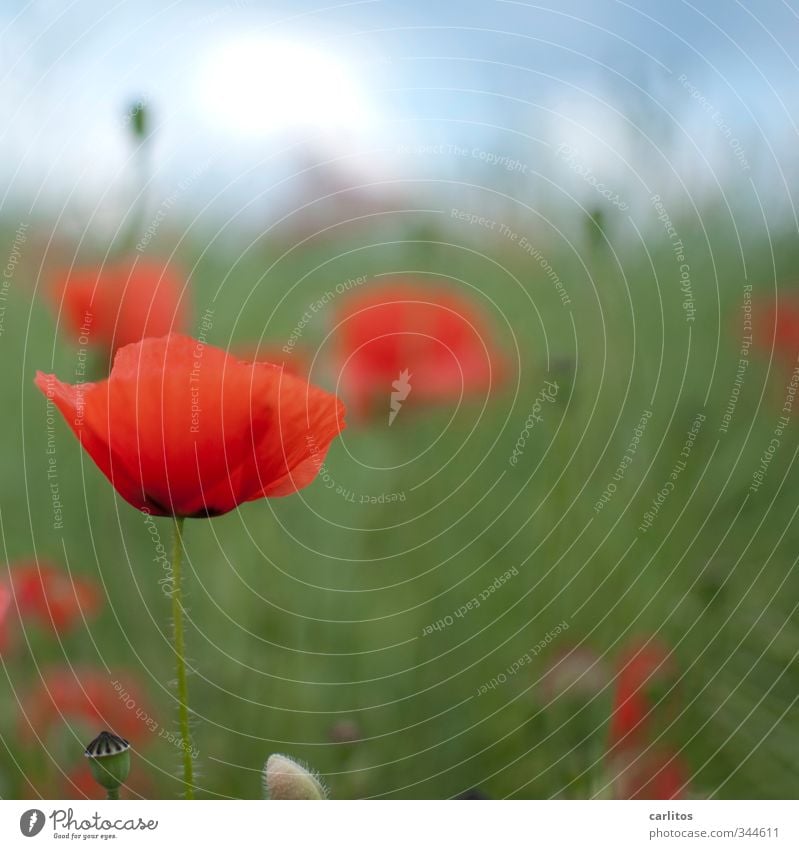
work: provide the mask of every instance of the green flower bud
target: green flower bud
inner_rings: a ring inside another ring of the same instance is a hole
[[[128,111],[128,118],[134,139],[138,141],[144,140],[149,135],[149,114],[146,106],[143,100],[139,100],[131,104]]]
[[[103,731],[86,747],[85,754],[95,781],[107,790],[110,798],[117,798],[120,785],[126,780],[130,770],[130,746],[127,740],[107,731]]]
[[[273,754],[268,758],[264,770],[264,782],[265,798],[272,800],[323,800],[327,798],[327,791],[317,776],[299,763],[286,756],[278,754]]]

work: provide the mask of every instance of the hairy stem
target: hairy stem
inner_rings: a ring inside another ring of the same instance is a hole
[[[174,628],[174,644],[177,668],[177,684],[179,723],[183,755],[183,774],[185,786],[185,795],[187,799],[194,799],[193,760],[192,762],[189,722],[188,693],[185,656],[184,615],[181,572],[183,549],[183,517],[174,517],[174,536],[172,558],[172,608]]]

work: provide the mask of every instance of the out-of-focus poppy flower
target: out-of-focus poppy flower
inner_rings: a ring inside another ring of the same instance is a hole
[[[612,746],[637,746],[647,737],[653,711],[671,685],[674,669],[668,650],[653,640],[646,643],[636,642],[627,649],[622,656],[616,683],[616,692],[611,724],[610,739]],[[665,710],[665,705],[660,704],[659,711]]]
[[[310,372],[310,362],[308,354],[305,350],[295,346],[288,353],[276,345],[259,343],[248,345],[241,345],[236,347],[233,352],[235,356],[246,362],[268,363],[282,367],[287,373],[299,378],[307,378]]]
[[[338,354],[340,358],[340,379],[346,397],[361,416],[376,412],[389,415],[390,422],[402,403],[456,402],[462,395],[485,394],[502,382],[507,371],[504,359],[498,352],[483,316],[471,301],[448,290],[428,286],[421,282],[399,282],[349,296],[337,317]]]
[[[292,494],[310,483],[317,475],[330,444],[344,427],[344,408],[339,399],[269,364],[245,363],[219,349],[178,334],[146,340],[118,351],[109,379],[75,386],[59,382],[54,376],[37,373],[36,384],[54,402],[90,456],[126,501],[146,513],[184,517],[208,517],[222,514],[249,500]]]
[[[597,653],[588,648],[580,646],[573,646],[556,654],[545,670],[541,678],[540,687],[542,697],[548,702],[560,697],[572,699],[589,700],[600,694],[610,681],[610,674],[604,662]]]
[[[83,746],[87,737],[97,733],[98,729],[113,729],[141,749],[161,728],[139,684],[126,675],[115,678],[96,668],[77,668],[59,667],[45,670],[40,680],[23,698],[20,722],[20,737],[29,746],[36,740],[51,751],[79,752],[72,761],[66,758],[66,774],[52,767],[27,788],[30,795],[48,798],[105,798],[105,793],[93,779],[83,756]],[[152,797],[152,787],[141,770],[135,770],[131,778],[126,795],[132,798],[139,796]]]
[[[9,575],[14,597],[21,617],[26,621],[31,618],[46,626],[52,626],[59,634],[67,631],[84,617],[92,616],[99,610],[101,599],[100,591],[95,584],[87,579],[69,574],[55,564],[44,562],[25,562],[10,566]]]
[[[0,582],[0,655],[6,653],[10,646],[11,636],[9,616],[12,597],[9,588]]]
[[[754,344],[763,352],[770,353],[773,347],[776,356],[792,369],[796,366],[799,358],[799,296],[783,293],[778,293],[778,303],[762,301],[753,305],[752,334]]]
[[[110,352],[148,337],[156,337],[184,329],[187,317],[183,294],[184,282],[172,267],[139,258],[134,261],[121,261],[94,267],[77,267],[61,274],[53,287],[52,296],[68,334],[81,348],[97,347]]]
[[[144,742],[152,732],[148,722],[153,723],[153,713],[142,693],[139,685],[128,680],[116,679],[95,668],[79,668],[59,667],[45,671],[37,684],[24,698],[21,732],[24,739],[29,740],[34,734],[43,740],[60,729],[81,727],[84,738],[102,729],[108,729],[132,742]]]
[[[669,799],[680,798],[688,782],[688,771],[681,759],[668,750],[650,747],[658,744],[653,739],[657,729],[656,718],[668,713],[670,706],[668,695],[672,691],[675,668],[668,649],[654,640],[633,642],[622,655],[617,681],[607,760],[615,799]]]
[[[689,780],[689,773],[685,765],[677,755],[669,751],[646,750],[642,751],[627,750],[612,757],[608,767],[609,778],[612,783],[612,796],[617,799],[666,800],[682,798],[686,791]]]

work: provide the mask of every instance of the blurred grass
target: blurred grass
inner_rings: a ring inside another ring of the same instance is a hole
[[[482,410],[480,401],[432,411],[404,409],[395,427],[351,425],[325,462],[331,481],[353,493],[405,492],[405,502],[355,504],[319,480],[299,496],[249,505],[220,519],[187,523],[190,683],[202,785],[207,795],[257,797],[263,760],[274,750],[305,759],[324,775],[335,796],[448,797],[478,786],[491,797],[585,795],[602,782],[601,767],[588,786],[579,773],[594,757],[568,757],[570,713],[543,709],[537,682],[556,649],[582,642],[613,662],[628,635],[655,635],[674,648],[680,676],[676,718],[664,734],[692,768],[692,792],[730,797],[796,797],[799,789],[794,762],[799,687],[796,553],[796,422],[791,422],[759,493],[746,491],[779,415],[786,376],[753,353],[730,429],[718,432],[735,378],[744,280],[765,294],[796,272],[795,245],[745,243],[742,260],[725,217],[718,212],[697,222],[686,217],[678,225],[690,264],[697,320],[685,322],[677,270],[666,237],[656,230],[646,244],[563,248],[540,221],[533,232],[567,289],[572,305],[566,309],[540,266],[506,240],[479,246],[469,226],[426,242],[344,229],[291,250],[279,239],[257,241],[246,252],[184,239],[178,260],[189,273],[194,315],[215,309],[208,341],[225,347],[265,338],[282,345],[309,303],[346,278],[415,272],[467,290],[489,313],[504,351],[518,360],[512,382]],[[131,670],[146,682],[162,725],[173,726],[169,605],[144,518],[117,497],[60,420],[55,439],[65,529],[54,531],[46,470],[45,402],[31,383],[37,367],[71,380],[76,353],[56,338],[50,310],[32,295],[40,257],[27,256],[10,289],[0,350],[4,362],[0,476],[3,542],[7,559],[46,555],[104,583],[108,606],[99,618],[62,642],[35,640],[34,656],[9,657],[0,683],[1,760],[8,795],[21,792],[20,772],[35,756],[17,743],[17,704],[42,664],[70,661]],[[700,411],[707,417],[674,491],[646,534],[637,527],[679,457],[688,430]],[[331,387],[335,378],[330,311],[323,311],[301,341],[318,350],[312,377]],[[176,795],[177,751],[162,740],[141,749],[160,795]],[[516,468],[508,459],[545,379],[558,380],[562,390],[528,440]],[[565,636],[496,690],[475,694],[564,619],[570,623]],[[601,513],[593,511],[645,410],[653,411],[634,461]],[[512,566],[520,572],[477,609],[426,637],[423,629],[457,610]],[[357,720],[365,740],[354,745],[330,742],[331,724],[343,717]],[[604,739],[610,689],[591,706],[589,725]],[[360,462],[401,468],[376,472]],[[166,545],[170,522],[157,520]]]

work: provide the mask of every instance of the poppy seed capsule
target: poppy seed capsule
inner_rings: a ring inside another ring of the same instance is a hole
[[[286,756],[278,754],[269,756],[264,771],[264,783],[265,797],[270,800],[323,800],[327,798],[326,790],[317,776],[297,762]]]
[[[128,776],[130,769],[130,746],[127,740],[107,731],[102,731],[95,739],[88,744],[84,753],[95,781],[111,793],[116,792]]]

